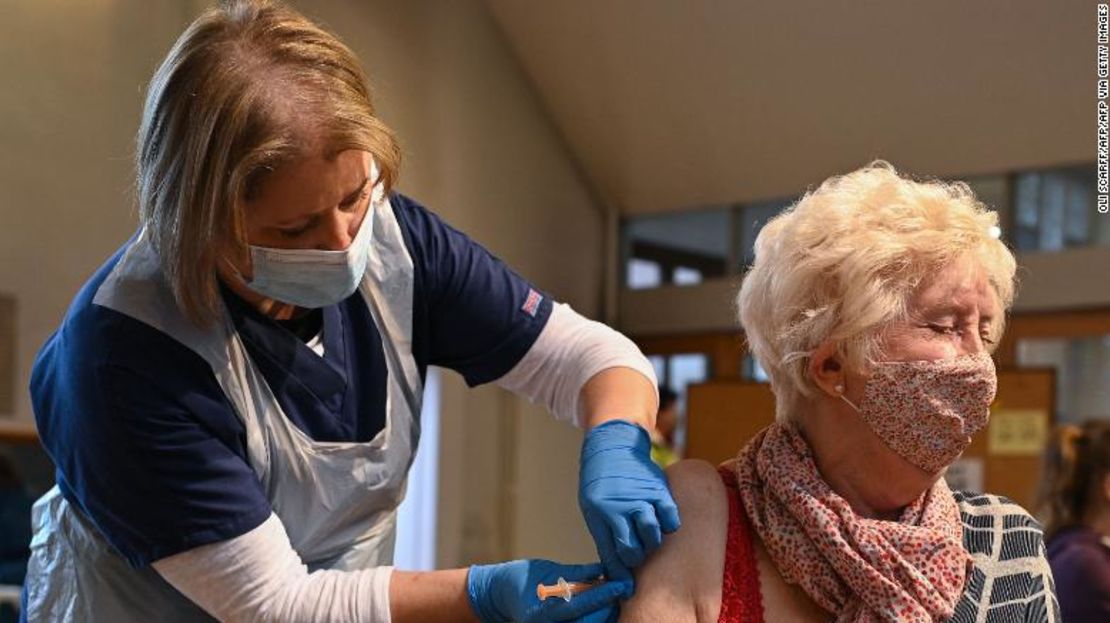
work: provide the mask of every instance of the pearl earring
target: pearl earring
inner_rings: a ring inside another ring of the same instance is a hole
[[[839,384],[835,386],[835,390],[839,393],[843,393],[844,391],[844,386]]]

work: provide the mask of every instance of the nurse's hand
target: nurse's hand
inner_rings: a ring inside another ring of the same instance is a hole
[[[596,580],[604,573],[600,564],[578,565],[564,565],[544,560],[518,560],[507,563],[470,567],[467,578],[467,594],[473,611],[483,623],[503,623],[514,621],[525,623],[552,623],[557,622],[608,623],[617,621],[619,610],[618,600],[630,598],[632,590],[631,581],[612,581],[573,596],[569,602],[555,596],[541,602],[537,594],[538,584],[555,585],[561,577],[568,582],[588,582]]]
[[[660,546],[663,533],[672,533],[680,527],[679,514],[663,472],[650,458],[651,445],[649,435],[641,426],[622,420],[611,420],[598,425],[587,433],[581,455],[579,493],[579,502],[588,528],[595,541],[606,575],[615,580],[632,580],[631,569],[639,566],[648,555]]]

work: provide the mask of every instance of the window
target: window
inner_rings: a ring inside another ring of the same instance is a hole
[[[667,373],[667,383],[678,395],[678,401],[681,412],[685,413],[686,399],[686,389],[688,385],[702,382],[708,379],[708,358],[705,354],[697,353],[690,354],[677,354],[669,357]]]
[[[1010,176],[1005,174],[997,174],[960,178],[971,188],[977,199],[998,214],[999,224],[999,229],[992,233],[995,237],[1009,240],[1011,236],[1010,226],[1011,222]]]
[[[1017,364],[1024,367],[1051,367],[1056,369],[1056,414],[1058,423],[1076,423],[1094,417],[1110,418],[1110,335],[1076,338],[1020,339],[1017,343]]]
[[[655,368],[660,385],[669,388],[677,394],[678,420],[676,425],[674,442],[675,448],[680,457],[685,446],[686,426],[686,399],[688,386],[706,381],[711,375],[708,355],[704,353],[680,353],[667,355],[653,355],[648,357]]]
[[[644,289],[670,285],[689,286],[713,279],[741,273],[754,262],[754,243],[762,228],[774,217],[795,203],[801,197],[797,196],[739,204],[730,207],[627,218],[622,225],[621,243],[625,288]],[[1058,251],[1090,245],[1110,246],[1110,218],[1096,218],[1096,172],[1093,164],[1011,173],[1003,173],[954,178],[966,183],[981,202],[998,213],[1000,226],[991,235],[1001,238],[1018,251]]]
[[[625,286],[632,289],[650,288],[665,285],[690,285],[700,283],[705,279],[725,276],[731,255],[730,214],[727,208],[654,216],[633,217],[624,222],[622,234],[622,245],[625,270]]]
[[[648,358],[652,365],[657,379],[660,384],[665,385],[666,373],[666,357],[659,355],[650,355]]]
[[[626,287],[633,289],[642,289],[658,287],[662,284],[662,267],[658,262],[637,258],[630,258],[627,264]]]
[[[1093,245],[1110,245],[1110,219],[1096,219],[1095,192],[1096,172],[1094,166],[1082,166],[1019,173],[1014,177],[1013,220],[1014,234],[1012,240],[1018,251],[1058,251],[1074,247]]]
[[[747,204],[736,209],[737,242],[739,246],[737,256],[740,261],[740,269],[744,270],[754,262],[754,244],[759,233],[769,220],[797,201],[798,197]]]
[[[702,275],[699,270],[687,267],[680,266],[675,268],[672,274],[672,282],[676,285],[694,285],[702,282]]]
[[[746,380],[763,383],[770,383],[769,376],[752,353],[744,353],[741,365],[741,375]]]
[[[754,260],[754,242],[761,228],[772,218],[795,201],[797,196],[727,208],[655,216],[635,217],[627,220],[623,226],[622,239],[626,287],[632,289],[654,288],[665,285],[696,285],[706,280],[739,273]]]

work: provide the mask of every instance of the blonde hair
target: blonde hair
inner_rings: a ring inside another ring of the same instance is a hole
[[[1050,539],[1062,529],[1082,523],[1105,478],[1110,475],[1110,422],[1093,420],[1080,425],[1059,425],[1053,432],[1044,453],[1040,488],[1038,497],[1039,515],[1045,526],[1046,538]]]
[[[341,151],[356,149],[370,152],[377,162],[386,191],[395,183],[401,154],[393,134],[375,115],[366,78],[355,55],[337,38],[290,8],[265,0],[233,0],[205,12],[183,32],[153,76],[147,92],[137,143],[136,171],[140,221],[160,259],[162,271],[184,315],[202,327],[216,317],[220,308],[216,268],[222,254],[246,254],[244,202],[252,197],[270,172],[292,159],[309,156],[332,158]]]
[[[828,339],[836,344],[837,352],[851,369],[862,371],[880,359],[880,333],[889,323],[905,318],[911,293],[926,276],[969,252],[985,270],[1001,305],[1008,309],[1013,302],[1015,263],[1012,253],[991,232],[998,224],[997,215],[978,201],[965,183],[921,182],[901,177],[891,164],[878,160],[854,172],[830,178],[766,224],[755,241],[755,260],[746,275],[737,298],[739,318],[751,350],[770,377],[776,396],[776,417],[785,424],[796,418],[805,398],[817,391],[806,370],[812,352]]]

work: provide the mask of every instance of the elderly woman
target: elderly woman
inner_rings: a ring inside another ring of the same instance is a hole
[[[622,611],[623,621],[1038,621],[1059,619],[1039,526],[1023,509],[1002,497],[951,492],[941,475],[987,422],[997,383],[991,355],[1013,296],[1014,257],[991,233],[998,220],[963,184],[921,183],[902,178],[888,164],[880,162],[829,180],[765,226],[756,243],[756,258],[738,296],[740,320],[755,355],[770,375],[776,398],[776,422],[755,436],[733,460],[716,469],[704,463],[682,462],[667,472],[685,523],[639,571],[637,595]]]

